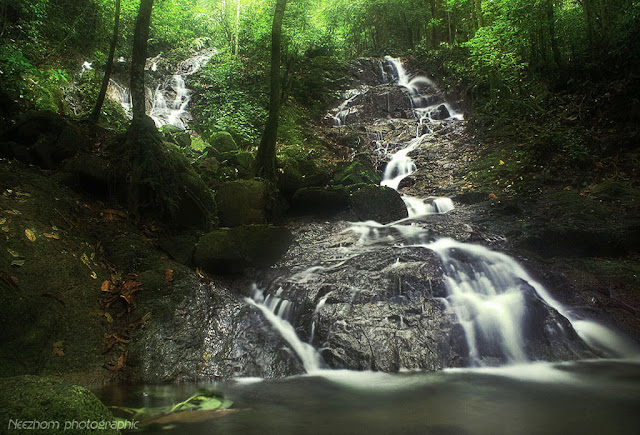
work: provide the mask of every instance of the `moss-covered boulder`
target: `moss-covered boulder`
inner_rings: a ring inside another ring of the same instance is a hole
[[[300,188],[315,186],[325,186],[331,179],[331,169],[323,165],[316,159],[310,158],[301,154],[289,153],[277,156],[277,165],[281,172],[279,188],[285,193],[292,195]]]
[[[333,182],[336,185],[342,185],[367,184],[376,185],[380,184],[381,179],[376,173],[372,165],[364,161],[356,160],[356,161],[339,165],[334,175]]]
[[[233,227],[250,224],[261,224],[266,223],[267,217],[267,209],[270,205],[273,195],[273,189],[268,182],[261,180],[240,180],[220,183],[217,192],[217,196],[219,216],[221,225],[226,226]]]
[[[226,132],[219,132],[212,135],[209,140],[210,145],[220,153],[239,150],[239,148],[237,144],[230,133]]]
[[[195,264],[211,273],[220,274],[231,274],[238,273],[249,267],[266,266],[273,264],[287,251],[293,239],[291,232],[283,227],[264,225],[246,225],[228,229],[221,229],[210,232],[201,237],[197,245],[194,257]]]
[[[196,170],[200,175],[203,180],[209,186],[215,185],[218,179],[221,165],[216,157],[207,155],[199,161],[196,165]]]
[[[88,433],[113,434],[118,434],[117,425],[112,414],[104,404],[100,402],[96,396],[85,388],[58,380],[26,375],[0,379],[0,426],[9,433],[15,433],[26,434],[36,432],[52,434],[84,434]],[[21,425],[18,429],[18,421],[28,426]]]
[[[250,178],[252,175],[252,171],[255,160],[253,153],[248,151],[231,151],[227,152],[220,153],[219,160],[223,166],[235,169],[238,177],[241,178]]]
[[[297,190],[292,199],[292,208],[295,212],[304,213],[311,213],[323,216],[329,216],[348,208],[349,204],[349,193],[345,187],[341,186],[333,187],[306,187]]]
[[[393,189],[381,186],[363,185],[356,185],[350,188],[350,206],[356,217],[361,220],[373,220],[382,223],[387,223],[401,219],[408,216],[406,206],[399,193]]]
[[[171,125],[163,125],[159,130],[162,134],[165,141],[172,143],[181,148],[189,148],[192,142],[190,134],[184,130],[178,127]]]
[[[52,169],[64,160],[72,156],[88,142],[77,126],[73,125],[63,117],[52,112],[38,112],[27,115],[14,126],[0,136],[0,156],[14,158],[27,164],[35,164],[46,169]]]

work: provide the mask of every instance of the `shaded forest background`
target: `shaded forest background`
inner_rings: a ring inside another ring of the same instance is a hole
[[[425,71],[464,106],[473,128],[486,142],[506,141],[515,154],[512,173],[539,170],[538,165],[551,160],[577,180],[596,171],[628,172],[636,161],[638,106],[638,67],[640,63],[640,3],[630,0],[383,0],[307,0],[288,3],[284,19],[281,77],[283,103],[278,139],[279,147],[314,147],[317,141],[309,126],[320,121],[344,87],[347,61],[361,56],[407,56],[414,70]],[[275,2],[262,0],[188,0],[179,2],[155,1],[148,48],[150,57],[161,56],[165,75],[180,61],[206,48],[218,50],[213,60],[189,82],[196,93],[192,103],[193,129],[206,140],[219,131],[228,131],[245,150],[257,147],[267,117],[271,24]],[[114,0],[3,1],[0,8],[2,45],[0,51],[2,126],[7,128],[19,113],[31,110],[49,110],[75,117],[87,116],[96,100],[106,62],[112,30],[115,6]],[[114,77],[127,81],[138,1],[122,0]],[[103,108],[103,124],[115,130],[126,128],[129,119],[117,102],[108,99]],[[481,170],[475,176],[475,183],[502,183]],[[81,67],[87,61],[92,69]]]

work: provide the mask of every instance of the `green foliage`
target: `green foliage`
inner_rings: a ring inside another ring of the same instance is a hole
[[[225,131],[230,133],[243,149],[256,145],[259,140],[263,123],[266,116],[266,91],[262,71],[257,66],[245,61],[239,57],[227,54],[218,56],[196,74],[191,82],[196,95],[192,103],[192,112],[194,116],[194,129],[206,139],[211,137],[216,132]]]

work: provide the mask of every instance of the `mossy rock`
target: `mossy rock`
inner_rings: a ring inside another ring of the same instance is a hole
[[[212,135],[209,140],[210,145],[219,152],[221,153],[238,150],[239,148],[237,144],[230,133],[226,132],[219,132]]]
[[[187,234],[185,235],[178,235],[167,237],[160,239],[158,243],[160,248],[176,261],[182,264],[189,265],[191,262],[197,240],[195,236]]]
[[[294,237],[289,230],[283,227],[264,225],[248,225],[227,229],[221,229],[205,234],[199,241],[194,256],[194,263],[210,273],[221,274],[230,274],[239,273],[249,267],[265,267],[275,263],[288,249]]]
[[[376,173],[372,165],[368,165],[362,161],[355,161],[348,164],[343,164],[342,167],[338,167],[337,171],[335,172],[333,181],[335,185],[342,185],[367,184],[376,185],[380,184],[381,179]]]
[[[260,180],[240,180],[222,183],[218,188],[217,195],[219,216],[221,225],[232,227],[250,224],[261,224],[266,223],[266,211],[273,193],[273,189],[268,182]]]
[[[237,176],[240,178],[248,178],[252,176],[253,169],[255,158],[252,152],[246,151],[232,151],[228,152],[220,153],[219,159],[222,165],[229,167],[235,168],[237,172]]]
[[[159,130],[162,134],[165,141],[172,143],[181,148],[187,148],[191,147],[192,140],[190,134],[184,130],[178,127],[171,125],[163,125]]]
[[[80,149],[84,148],[88,139],[81,133],[80,129],[70,123],[63,117],[52,112],[45,112],[30,113],[24,117],[14,126],[0,136],[0,142],[5,144],[0,149],[2,156],[16,159],[27,164],[35,164],[46,169],[52,169],[64,160],[72,156]]]
[[[84,434],[88,432],[104,434],[116,434],[120,432],[111,426],[114,422],[114,417],[108,409],[95,395],[85,388],[57,380],[28,375],[8,378],[0,378],[0,425],[5,429],[10,429],[9,433],[18,433],[27,434],[44,430],[11,430],[10,421],[30,421],[39,422],[48,434]],[[102,430],[97,425],[98,430],[90,430],[70,427],[65,430],[67,422],[72,425],[74,421],[103,423]]]
[[[363,220],[372,220],[382,223],[387,223],[408,217],[406,206],[399,193],[393,189],[381,186],[363,185],[355,185],[349,188],[350,194],[349,202],[352,210],[358,219]]]
[[[311,213],[323,216],[330,216],[348,208],[349,204],[349,192],[342,186],[337,186],[333,187],[306,187],[297,190],[292,199],[292,209],[297,212],[304,213]]]
[[[114,167],[109,159],[103,156],[82,154],[72,158],[66,163],[64,168],[73,175],[75,183],[81,190],[106,198],[119,191],[124,183],[124,179],[116,172]]]
[[[281,170],[281,174],[279,184],[280,189],[291,196],[300,188],[315,186],[324,186],[331,180],[331,171],[329,167],[322,166],[318,161],[307,156],[290,153],[289,154],[277,156],[277,165]]]
[[[198,172],[203,180],[209,185],[213,185],[217,179],[220,169],[221,165],[219,161],[215,157],[211,156],[206,156],[199,161],[196,167],[197,172]]]

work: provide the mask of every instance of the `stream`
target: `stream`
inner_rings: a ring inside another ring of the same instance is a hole
[[[464,118],[429,78],[407,74],[401,60],[389,57],[371,64],[378,70],[377,83],[362,84],[345,93],[345,100],[328,115],[337,129],[367,122],[392,139],[376,143],[386,161],[381,185],[401,192],[409,217],[385,224],[377,222],[315,221],[298,223],[298,244],[274,267],[263,273],[244,298],[250,328],[263,327],[276,361],[287,361],[283,377],[241,371],[237,377],[211,383],[106,388],[98,394],[107,404],[136,407],[179,402],[203,385],[222,391],[238,411],[204,422],[184,422],[168,429],[176,433],[370,433],[490,434],[505,433],[638,433],[640,399],[640,347],[611,325],[596,321],[578,307],[567,306],[512,257],[489,246],[456,240],[467,225],[464,212],[448,196],[405,194],[402,182],[418,170],[414,157],[427,147],[435,129],[454,129]],[[387,92],[380,107],[387,115],[373,118],[365,112],[381,91]],[[394,98],[407,104],[403,110],[395,106]]]

